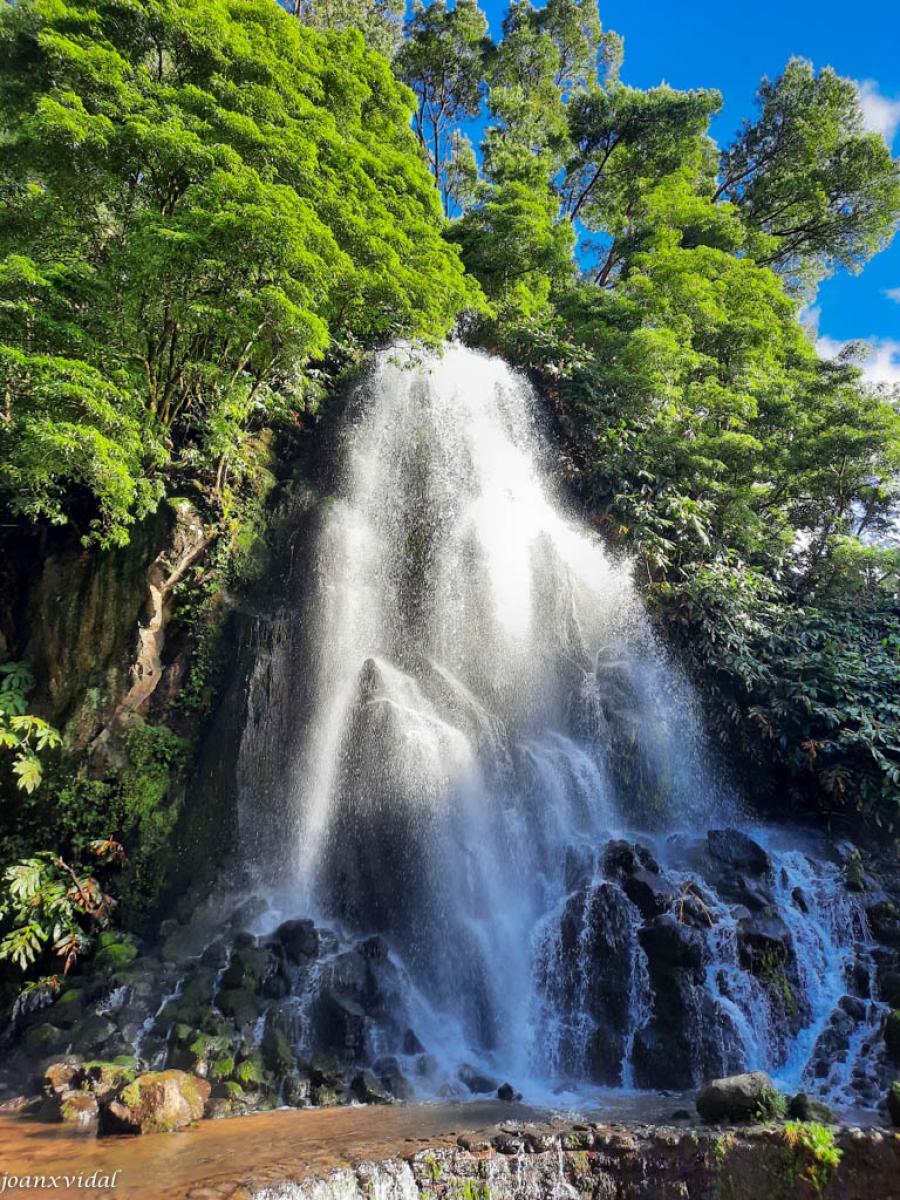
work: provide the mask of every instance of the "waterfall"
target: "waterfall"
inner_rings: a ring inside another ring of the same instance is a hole
[[[743,821],[739,805],[708,764],[691,690],[658,644],[633,584],[631,562],[611,553],[557,491],[558,464],[529,384],[497,358],[454,346],[432,354],[400,346],[382,354],[349,406],[338,447],[334,494],[322,505],[307,569],[298,573],[290,616],[297,638],[279,637],[280,673],[296,675],[290,707],[267,732],[251,720],[244,740],[279,745],[285,769],[262,788],[248,748],[243,768],[243,831],[278,917],[308,916],[333,933],[329,953],[305,986],[302,1028],[314,1031],[324,988],[341,1007],[341,1046],[362,1060],[394,1055],[422,1094],[451,1094],[479,1072],[537,1086],[692,1086],[706,1074],[761,1066],[824,1093],[845,1087],[854,1067],[817,1085],[815,1050],[853,989],[850,975],[866,936],[836,866]],[[848,1038],[847,1055],[879,1018],[869,997]]]

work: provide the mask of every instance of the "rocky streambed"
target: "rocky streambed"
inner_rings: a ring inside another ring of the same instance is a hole
[[[713,1128],[679,1122],[616,1121],[598,1114],[572,1120],[517,1106],[473,1102],[467,1105],[412,1105],[378,1109],[360,1107],[263,1113],[229,1121],[205,1122],[178,1133],[87,1141],[69,1130],[0,1115],[0,1187],[32,1196],[50,1187],[57,1196],[93,1196],[110,1200],[250,1200],[417,1200],[589,1200],[812,1200],[900,1200],[900,1140],[890,1131],[874,1128],[775,1125]],[[672,1100],[633,1098],[629,1103],[659,1108]],[[820,1132],[804,1139],[803,1130]]]

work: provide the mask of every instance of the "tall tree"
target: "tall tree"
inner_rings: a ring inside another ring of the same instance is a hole
[[[415,93],[417,100],[414,128],[442,197],[445,215],[453,213],[453,190],[449,185],[454,157],[459,152],[458,125],[480,115],[486,83],[486,76],[492,50],[487,19],[475,0],[459,0],[451,10],[445,0],[433,0],[427,7],[415,0],[405,31],[406,39],[395,60],[397,74]]]
[[[733,145],[721,155],[721,179],[715,196],[737,204],[749,226],[765,236],[756,257],[802,286],[814,285],[837,265],[856,272],[876,253],[888,244],[900,221],[900,160],[895,160],[881,135],[865,131],[858,88],[852,80],[838,76],[830,67],[816,73],[811,63],[795,57],[774,82],[764,79],[756,96],[760,114],[755,121],[745,121]]]

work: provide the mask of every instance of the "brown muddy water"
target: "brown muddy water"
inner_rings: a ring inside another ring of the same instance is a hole
[[[545,1110],[493,1101],[456,1104],[285,1110],[207,1122],[177,1133],[99,1139],[63,1126],[42,1124],[7,1113],[0,1115],[0,1200],[21,1196],[121,1200],[240,1200],[269,1183],[323,1175],[334,1168],[399,1156],[409,1157],[421,1148],[453,1145],[462,1134],[494,1134],[501,1123],[534,1124],[553,1128],[568,1125],[574,1114],[554,1115]],[[675,1109],[690,1106],[677,1097],[618,1097],[614,1111],[586,1113],[591,1119],[637,1124],[667,1121]],[[44,1187],[34,1187],[34,1176],[45,1176]]]

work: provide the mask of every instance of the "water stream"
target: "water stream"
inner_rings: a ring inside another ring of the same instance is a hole
[[[291,611],[295,636],[282,638],[280,672],[293,677],[292,710],[249,725],[241,762],[244,837],[273,906],[257,930],[266,933],[283,917],[310,916],[336,934],[331,956],[306,983],[302,1035],[312,1049],[322,987],[349,996],[361,939],[381,935],[386,952],[380,1007],[366,1022],[362,1058],[394,1055],[420,1095],[457,1095],[464,1063],[512,1081],[534,1101],[584,1087],[683,1087],[728,1070],[765,1067],[791,1088],[803,1086],[846,1103],[859,1098],[859,1077],[883,1012],[872,998],[870,939],[829,847],[749,823],[705,750],[694,695],[653,635],[625,558],[614,557],[556,493],[558,469],[530,387],[500,360],[457,347],[426,355],[400,347],[383,354],[349,408],[338,452],[338,480],[320,521],[309,571],[297,573]],[[262,749],[277,744],[289,767],[273,785]],[[716,841],[708,830],[734,830]]]

